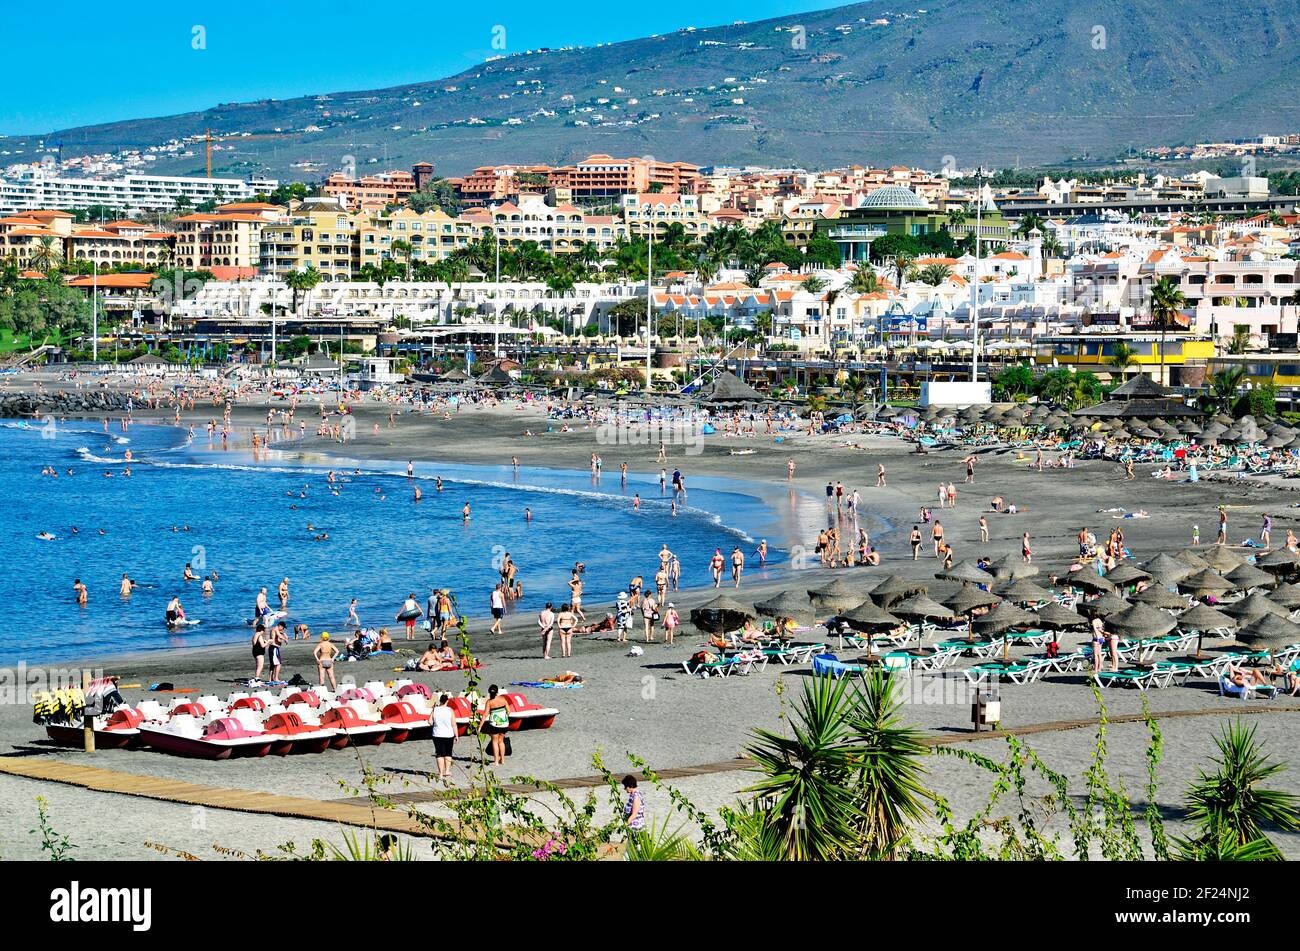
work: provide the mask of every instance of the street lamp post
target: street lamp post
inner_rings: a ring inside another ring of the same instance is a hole
[[[97,325],[98,317],[97,284],[97,261],[92,261],[92,362],[98,363],[98,336]]]
[[[494,357],[500,357],[499,335],[500,325],[500,300],[499,296],[501,292],[500,283],[500,233],[495,221],[497,206],[493,205],[493,212],[495,248],[494,328]]]
[[[655,225],[652,218],[647,240],[648,253],[647,276],[647,313],[646,366],[646,393],[650,392],[652,388],[651,381],[652,376],[651,361],[652,355],[651,342],[653,327],[653,311],[652,296],[653,274],[653,242]]]
[[[975,260],[972,284],[971,305],[972,347],[972,356],[971,379],[972,383],[977,382],[978,378],[979,350],[978,305],[980,266],[981,219],[982,215],[982,188],[980,180],[980,170],[976,169],[976,217],[975,240]]]

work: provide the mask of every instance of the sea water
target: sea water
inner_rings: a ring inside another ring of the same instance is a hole
[[[584,562],[586,605],[612,600],[638,572],[652,589],[661,543],[667,543],[682,562],[682,587],[711,584],[708,563],[716,547],[727,557],[736,545],[747,555],[746,579],[764,577],[754,552],[757,538],[780,529],[772,508],[742,483],[692,477],[685,462],[689,498],[675,517],[670,513],[671,486],[661,495],[657,471],[628,476],[545,469],[416,463],[414,478],[407,478],[405,460],[380,463],[346,459],[346,446],[308,439],[312,450],[289,442],[254,459],[245,434],[236,433],[227,446],[198,427],[192,441],[186,428],[137,422],[124,431],[114,419],[107,430],[94,422],[0,423],[0,484],[7,514],[0,527],[0,598],[11,618],[0,644],[0,662],[37,662],[249,641],[256,594],[263,585],[274,610],[281,578],[290,578],[289,627],[306,622],[313,633],[341,630],[354,596],[362,623],[403,634],[394,617],[410,592],[423,607],[432,587],[451,588],[463,613],[483,617],[505,552],[517,563],[525,594],[510,610],[529,613],[566,599],[570,568]],[[174,594],[196,626],[170,633],[163,622],[166,604]],[[181,580],[187,562],[199,578],[216,572],[215,593],[204,598],[200,583]],[[788,559],[780,540],[770,538],[769,575]],[[130,598],[118,596],[123,572],[139,584]],[[75,579],[89,586],[88,605],[76,604]],[[47,465],[59,471],[57,479],[40,473]],[[466,502],[473,512],[468,523],[460,515]],[[415,484],[424,499],[413,501]]]

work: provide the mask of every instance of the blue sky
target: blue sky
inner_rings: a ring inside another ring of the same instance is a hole
[[[179,3],[174,0],[139,0],[119,5],[73,0],[52,16],[30,10],[27,16],[10,18],[11,41],[6,44],[7,73],[34,79],[22,84],[21,94],[0,97],[0,134],[33,133],[115,120],[165,115],[205,108],[218,103],[382,87],[452,75],[493,55],[492,30],[505,27],[506,52],[624,40],[690,26],[702,27],[742,20],[750,21],[835,6],[835,0],[715,0],[707,5],[689,0],[658,0],[638,8],[619,2],[592,5],[593,15],[559,19],[552,12],[582,10],[584,5],[497,0],[492,3],[445,4],[404,0],[370,3],[359,0],[273,0],[267,3]],[[206,49],[194,49],[195,26],[205,30]]]

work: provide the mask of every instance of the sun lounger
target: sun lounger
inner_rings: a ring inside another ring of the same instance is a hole
[[[1012,661],[988,661],[963,670],[963,674],[969,683],[981,684],[993,678],[1004,679],[1014,684],[1021,685],[1034,682],[1041,678],[1051,666],[1046,660],[1019,659]]]
[[[1241,686],[1235,684],[1225,676],[1220,676],[1218,680],[1221,697],[1236,697],[1244,700],[1254,696],[1261,696],[1271,699],[1278,695],[1278,688],[1274,686],[1256,684]]]
[[[784,666],[809,662],[815,654],[823,653],[828,646],[824,644],[795,644],[780,646],[769,646],[762,648],[762,652],[768,660],[777,662]]]
[[[705,680],[711,677],[727,677],[741,662],[739,658],[734,656],[720,659],[712,662],[692,664],[690,660],[683,660],[682,665],[684,672],[691,676],[698,676]]]
[[[846,664],[840,661],[833,654],[824,654],[813,657],[813,676],[829,676],[838,678],[847,674],[863,674],[866,668],[860,665]]]
[[[1103,670],[1093,674],[1103,687],[1131,686],[1145,692],[1149,687],[1159,687],[1167,684],[1163,677],[1158,677],[1156,668],[1127,668],[1116,671]]]

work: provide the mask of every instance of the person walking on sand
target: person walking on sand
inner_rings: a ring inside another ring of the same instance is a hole
[[[542,642],[542,659],[551,659],[549,654],[555,625],[556,616],[553,610],[551,602],[547,602],[538,616],[538,625]]]
[[[680,622],[680,617],[673,603],[669,602],[663,617],[663,621],[665,634],[665,642],[667,646],[673,646],[675,631]]]
[[[736,546],[731,554],[731,571],[734,587],[739,588],[740,586],[745,563],[745,557],[740,547]]]
[[[506,600],[503,583],[498,582],[491,592],[490,599],[490,605],[493,621],[489,633],[502,634],[501,622],[505,614]]]
[[[333,668],[338,649],[330,640],[330,633],[322,632],[320,641],[314,649],[313,654],[318,670],[318,684],[323,687],[328,677],[331,689],[337,692],[337,685]]]
[[[406,640],[415,640],[415,622],[423,613],[415,598],[413,591],[408,597],[394,619],[405,623]]]
[[[875,486],[877,487],[886,487],[886,467],[882,464],[878,464],[878,468]]]
[[[787,481],[792,481],[795,475],[796,467],[796,461],[792,458],[787,461]]]
[[[433,741],[435,759],[438,770],[438,778],[442,780],[450,780],[453,755],[453,749],[457,731],[454,714],[449,705],[449,697],[447,693],[441,693],[431,715],[431,737]]]
[[[909,542],[911,546],[913,559],[916,562],[919,558],[919,553],[922,542],[922,535],[920,531],[919,526],[914,524],[909,537]]]
[[[1226,507],[1221,504],[1218,508],[1218,531],[1216,543],[1226,545],[1228,534],[1228,517]]]
[[[644,800],[642,794],[639,790],[637,779],[630,774],[625,776],[621,783],[628,796],[624,809],[624,818],[629,840],[640,838],[644,832],[646,820]]]
[[[578,620],[568,604],[564,604],[556,616],[555,625],[560,638],[561,650],[562,657],[567,658],[572,657],[572,636]]]
[[[1271,547],[1271,538],[1272,520],[1270,515],[1265,513],[1262,518],[1262,522],[1260,534],[1260,541],[1266,549]]]
[[[499,696],[499,687],[494,684],[489,686],[488,699],[480,715],[479,727],[489,738],[494,765],[504,765],[505,749],[505,735],[509,730],[509,706],[504,697]]]
[[[715,588],[720,588],[721,582],[722,572],[725,565],[725,560],[721,552],[720,548],[715,548],[715,551],[710,561],[710,568]]]
[[[986,545],[989,541],[989,531],[987,519],[983,514],[981,514],[978,522],[980,538],[980,542]]]
[[[653,596],[647,593],[642,600],[641,609],[644,625],[644,635],[646,643],[654,643],[654,626],[659,617],[658,604]]]
[[[1032,562],[1032,553],[1029,534],[1027,531],[1022,534],[1022,558],[1027,565]]]
[[[581,620],[586,621],[586,616],[582,609],[583,583],[580,570],[575,567],[568,585],[571,591],[569,602],[571,609]]]
[[[972,454],[963,459],[966,469],[966,476],[962,483],[975,484],[975,473],[976,457]]]
[[[933,545],[935,558],[941,557],[941,550],[944,540],[944,530],[940,521],[936,519],[931,530],[931,537]]]
[[[1101,672],[1102,660],[1106,645],[1106,635],[1103,620],[1099,617],[1094,617],[1091,622],[1091,640],[1093,669],[1094,677]]]

